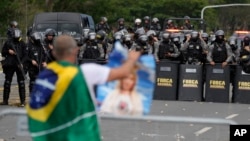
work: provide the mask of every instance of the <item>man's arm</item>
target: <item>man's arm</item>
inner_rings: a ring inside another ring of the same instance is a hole
[[[118,79],[120,79],[127,76],[127,75],[131,73],[131,71],[134,67],[140,55],[140,53],[135,51],[130,51],[129,54],[128,58],[124,63],[123,65],[117,68],[115,68],[111,69],[108,77],[107,81],[112,81]]]
[[[227,54],[227,58],[225,62],[229,63],[230,62],[232,61],[232,57],[233,55],[231,47],[227,44],[226,43]]]
[[[212,61],[213,63],[212,54],[213,50],[214,46],[215,45],[211,45],[209,48],[207,56],[207,61],[211,63]]]

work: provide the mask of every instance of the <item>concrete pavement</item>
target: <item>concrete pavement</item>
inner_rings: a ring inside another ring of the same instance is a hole
[[[168,122],[139,121],[131,121],[102,119],[101,122],[102,140],[105,141],[160,141],[164,140],[173,141],[212,141],[229,141],[229,125],[225,125],[209,124],[205,122],[200,124],[194,123],[182,123],[181,121],[176,123]],[[229,119],[235,121],[239,124],[250,124],[250,105],[246,104],[222,103],[191,102],[177,101],[158,101],[154,100],[152,104],[151,111],[149,115],[163,116],[171,116],[194,117]],[[31,141],[30,137],[17,136],[17,124],[18,116],[8,116],[0,119],[0,141],[4,139],[4,141]],[[17,88],[16,78],[14,78],[9,101],[10,105],[8,106],[0,106],[0,111],[9,108],[16,107],[19,103],[18,86]],[[0,101],[2,101],[2,94],[3,88],[2,88],[4,79],[2,73],[0,73]],[[28,80],[26,80],[26,88],[28,88]],[[27,102],[28,100],[28,89],[26,89],[27,95]]]

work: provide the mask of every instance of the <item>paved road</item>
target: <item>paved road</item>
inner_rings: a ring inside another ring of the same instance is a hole
[[[106,120],[101,120],[102,134],[103,141],[161,141],[165,140],[172,141],[227,141],[229,140],[229,126],[224,125],[202,124],[186,123],[188,124],[180,123],[159,122],[147,121],[138,121],[110,120],[104,119]],[[150,115],[165,116],[173,116],[196,117],[213,118],[230,119],[235,121],[240,124],[250,124],[250,105],[245,104],[219,103],[190,102],[175,101],[153,101]],[[3,139],[7,141],[28,141],[32,140],[28,137],[24,137],[18,136],[16,134],[17,116],[8,116],[0,119],[0,141]],[[11,106],[0,106],[0,111],[9,108],[15,107],[19,102],[16,83],[12,84],[12,92],[10,98]],[[0,72],[0,86],[3,82],[2,74]],[[2,101],[2,88],[0,94],[0,101]]]
[[[145,121],[139,121],[109,120],[101,120],[102,134],[103,141],[152,141],[163,141],[161,140],[176,141],[188,140],[197,141],[225,141],[229,140],[229,126],[224,125],[202,124],[186,123],[188,124],[180,123],[159,122]],[[190,102],[162,101],[153,101],[152,107],[150,115],[168,116],[169,115],[176,116],[199,117],[214,118],[231,119],[235,121],[240,124],[250,124],[250,105],[244,104],[233,104],[211,103]],[[2,138],[10,141],[14,140],[19,141],[28,141],[31,139],[28,137],[22,137],[16,136],[16,123],[17,117],[11,116],[0,120],[0,139]],[[1,106],[0,111],[6,108],[9,108],[9,106]]]

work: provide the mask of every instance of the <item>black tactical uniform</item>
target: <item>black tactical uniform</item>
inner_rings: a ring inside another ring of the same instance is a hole
[[[18,84],[21,106],[24,106],[25,102],[25,75],[22,62],[23,63],[24,62],[26,54],[26,45],[21,39],[21,31],[18,29],[14,29],[12,39],[10,39],[7,41],[5,43],[1,52],[3,57],[5,58],[2,63],[3,69],[3,71],[5,75],[4,89],[3,94],[3,105],[8,105],[8,101],[9,97],[11,84],[14,73],[16,72]]]
[[[103,48],[99,46],[96,40],[96,33],[94,32],[90,32],[88,36],[88,40],[86,42],[83,46],[83,51],[81,57],[82,55],[83,60],[86,59],[99,59],[104,58],[104,53]]]
[[[247,55],[250,55],[250,37],[249,36],[245,36],[242,43],[242,47],[240,53],[240,57]]]
[[[53,47],[53,40],[56,35],[56,31],[52,29],[47,29],[45,32],[45,38],[43,43],[42,44],[45,51],[46,57],[46,62],[49,63],[56,60],[55,59],[55,58],[52,53]]]
[[[42,47],[41,40],[41,34],[37,32],[35,32],[31,34],[31,39],[29,43],[28,44],[28,71],[30,80],[29,87],[29,91],[31,94],[33,86],[33,85],[35,82],[35,80],[40,71],[44,70],[43,69],[46,65],[46,56],[44,48]]]

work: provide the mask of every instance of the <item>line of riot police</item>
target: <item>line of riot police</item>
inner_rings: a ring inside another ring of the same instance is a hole
[[[107,23],[107,18],[103,17],[101,18],[101,22],[96,25],[96,32],[92,31],[88,28],[83,28],[83,35],[77,34],[73,36],[77,42],[80,49],[78,59],[78,64],[84,63],[84,60],[91,60],[96,61],[101,60],[104,64],[108,58],[109,54],[113,49],[113,42],[120,41],[127,50],[135,50],[140,51],[143,55],[148,54],[152,54],[157,62],[163,60],[180,62],[182,64],[202,65],[209,62],[212,66],[216,63],[221,63],[223,67],[229,64],[237,64],[242,65],[245,72],[250,73],[250,55],[249,38],[247,35],[244,39],[241,47],[237,46],[237,38],[233,37],[229,38],[228,43],[225,39],[224,31],[219,30],[214,34],[215,38],[213,39],[206,33],[199,33],[198,31],[192,30],[194,27],[187,18],[183,27],[183,29],[187,29],[192,31],[184,35],[183,41],[180,32],[168,30],[176,27],[172,25],[171,21],[168,21],[167,25],[163,28],[160,26],[158,18],[153,18],[152,20],[147,16],[145,16],[143,25],[141,19],[135,19],[133,28],[126,28],[124,18],[118,19],[116,29],[112,31],[113,35],[111,39],[109,35],[111,31],[109,26]],[[53,48],[53,39],[57,34],[55,30],[51,29],[46,29],[44,38],[39,32],[28,32],[27,36],[29,37],[28,43],[26,45],[21,38],[21,32],[17,27],[17,22],[12,22],[10,27],[7,32],[8,38],[2,49],[2,55],[5,59],[2,61],[3,71],[5,73],[5,77],[3,99],[3,105],[7,105],[9,97],[11,83],[14,72],[17,74],[21,106],[24,106],[25,102],[25,83],[24,85],[25,76],[23,72],[28,73],[30,78],[29,87],[29,91],[31,92],[36,77],[41,70],[50,62],[54,61],[55,59],[52,52]],[[234,70],[232,70],[232,75],[234,74]]]

